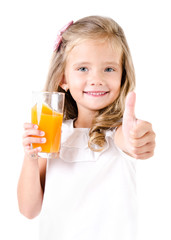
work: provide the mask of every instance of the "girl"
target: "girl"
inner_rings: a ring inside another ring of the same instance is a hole
[[[71,22],[59,32],[53,55],[46,85],[44,90],[65,92],[66,96],[60,153],[58,159],[40,159],[31,157],[41,151],[41,144],[46,141],[46,133],[42,132],[37,126],[30,123],[24,123],[23,145],[25,152],[24,162],[18,185],[18,197],[20,212],[29,218],[33,218],[41,212],[40,223],[41,228],[40,239],[81,240],[134,240],[136,236],[136,215],[137,207],[136,203],[135,172],[136,159],[147,159],[153,155],[155,143],[155,136],[150,123],[135,118],[134,110],[135,104],[135,94],[133,90],[135,86],[135,78],[132,60],[124,33],[120,26],[110,18],[95,16],[79,19],[76,23]],[[33,149],[29,146],[33,143],[40,143],[40,147]]]

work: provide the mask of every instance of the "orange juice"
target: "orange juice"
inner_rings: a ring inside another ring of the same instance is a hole
[[[55,153],[59,152],[60,143],[61,135],[61,129],[63,117],[63,114],[59,113],[58,113],[46,105],[44,104],[42,104],[40,109],[38,109],[37,104],[32,108],[31,113],[32,123],[38,125],[39,129],[45,132],[46,142],[47,143],[39,144],[36,143],[32,144],[34,149],[35,148],[41,146],[42,150],[42,152],[49,153]]]

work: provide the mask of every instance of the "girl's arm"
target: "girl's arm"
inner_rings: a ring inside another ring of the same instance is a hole
[[[23,126],[25,127],[25,132],[23,136],[23,144],[25,152],[25,155],[21,172],[18,184],[17,195],[18,193],[18,200],[19,208],[21,213],[28,218],[32,219],[38,215],[41,209],[42,205],[44,188],[45,179],[46,165],[46,159],[39,159],[36,157],[37,153],[41,150],[40,148],[32,149],[31,150],[30,144],[34,142],[39,143],[41,143],[41,138],[33,137],[32,138],[33,135],[38,136],[42,136],[40,131],[34,128],[34,124],[27,123]],[[32,157],[33,154],[35,154],[35,157]]]
[[[135,97],[136,97],[134,92],[132,92],[128,94],[126,101],[125,109],[123,117],[123,122],[122,124],[116,131],[114,139],[115,144],[122,150],[129,155],[137,159],[147,159],[153,156],[154,152],[155,144],[155,134],[152,128],[152,127],[151,123],[144,121],[136,119],[135,116],[134,110],[135,106]]]

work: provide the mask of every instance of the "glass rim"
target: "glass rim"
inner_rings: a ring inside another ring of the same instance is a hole
[[[52,91],[53,92],[47,91],[32,91],[32,94],[55,94],[60,95],[64,95],[66,94],[62,92]]]

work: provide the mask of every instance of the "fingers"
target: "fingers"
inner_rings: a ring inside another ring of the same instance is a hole
[[[139,121],[135,128],[131,132],[129,141],[130,143],[130,152],[133,157],[137,159],[146,159],[153,156],[154,152],[155,144],[155,138],[156,136],[153,130],[152,131],[152,126],[150,123],[138,120]]]
[[[145,160],[150,158],[154,155],[154,151],[150,151],[152,152],[146,152],[142,154],[136,155],[136,154],[132,156],[136,159],[143,160]]]
[[[131,147],[130,152],[133,157],[137,159],[146,159],[152,156],[153,156],[154,152],[155,145],[155,141],[149,141],[151,142],[147,143],[144,145],[140,147],[134,146]]]
[[[27,137],[28,136],[34,136],[32,135],[37,136],[44,136],[45,134],[43,131],[39,130],[32,129],[28,129],[24,131],[23,138]]]
[[[32,137],[27,137],[23,139],[23,145],[25,146],[29,146],[34,143],[39,143],[37,144],[45,143],[46,142],[46,138],[42,138]]]
[[[148,122],[140,120],[137,120],[135,116],[135,111],[136,95],[134,92],[130,92],[127,96],[125,104],[125,112],[124,110],[122,129],[124,138],[124,142],[125,146],[124,147],[127,153],[136,158],[141,159],[146,159],[150,157],[154,154],[155,142],[155,134],[152,128],[152,125]]]
[[[140,138],[142,137],[149,132],[152,132],[152,124],[148,122],[141,120],[137,120],[136,123],[130,133],[131,136],[135,138]]]
[[[33,129],[38,129],[38,126],[36,124],[28,123],[24,123],[24,127],[25,131],[27,129],[35,128]]]
[[[125,104],[124,118],[129,119],[127,120],[131,120],[135,118],[135,108],[136,98],[136,94],[133,92],[129,92],[131,93],[128,93]]]
[[[125,110],[123,116],[123,131],[124,137],[128,140],[130,133],[130,132],[136,124],[135,111],[136,94],[133,92],[129,92],[131,93],[128,93],[125,104]]]
[[[141,147],[153,141],[154,143],[155,141],[155,133],[152,131],[147,132],[146,134],[139,138],[131,137],[130,138],[130,142],[133,148],[134,147]]]
[[[145,154],[154,152],[155,143],[153,142],[149,142],[151,143],[148,143],[141,147],[132,147],[132,153],[135,158],[141,158],[142,155]]]
[[[37,144],[41,144],[46,142],[46,138],[42,137],[43,136],[46,134],[43,131],[39,130],[38,131],[38,126],[34,124],[30,123],[25,123],[24,126],[23,143],[23,145],[25,153],[26,154],[30,157],[33,158],[37,157],[37,154],[42,150],[40,146],[39,146],[36,148],[32,149],[31,145],[35,143]]]

